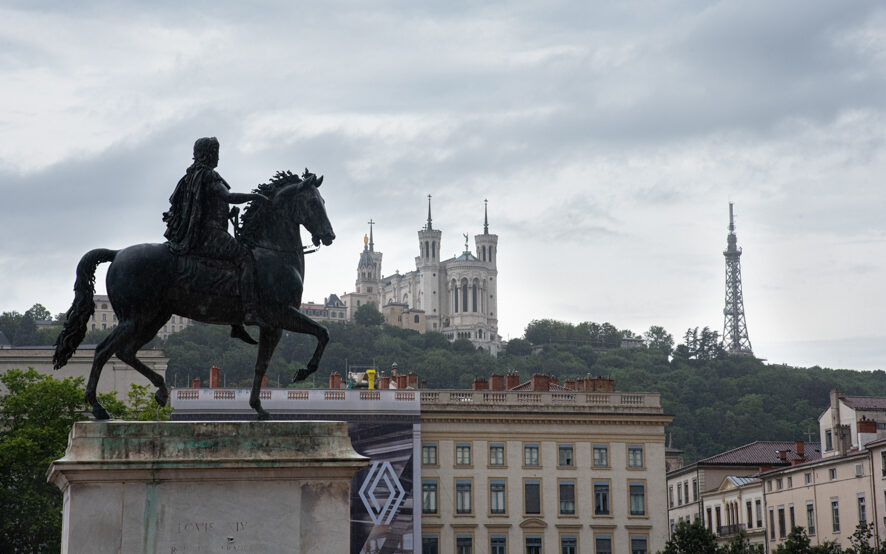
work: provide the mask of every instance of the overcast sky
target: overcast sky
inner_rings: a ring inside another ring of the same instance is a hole
[[[24,310],[39,301],[55,313],[69,308],[76,263],[88,249],[161,241],[169,194],[189,163],[195,138],[214,134],[221,142],[220,172],[237,191],[246,191],[281,169],[309,168],[326,176],[322,191],[338,240],[308,258],[305,301],[353,290],[362,238],[372,217],[385,274],[412,270],[430,193],[435,227],[443,230],[443,254],[457,254],[464,248],[461,234],[482,232],[483,200],[488,198],[490,230],[499,235],[499,332],[505,339],[519,337],[532,318],[611,322],[639,333],[659,324],[679,338],[688,327],[723,328],[724,260],[729,202],[734,201],[748,326],[754,352],[770,362],[864,369],[886,368],[886,194],[886,10],[877,2],[784,1],[526,2],[200,2],[184,9],[179,2],[6,2],[0,8],[0,245],[0,311]]]

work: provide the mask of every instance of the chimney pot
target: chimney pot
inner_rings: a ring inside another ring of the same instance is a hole
[[[192,380],[192,388],[200,388],[201,383],[200,378],[196,378]]]
[[[210,368],[210,372],[209,387],[212,388],[220,388],[220,368],[217,366],[213,366]]]

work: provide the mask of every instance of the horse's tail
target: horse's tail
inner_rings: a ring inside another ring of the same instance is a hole
[[[95,272],[99,264],[113,261],[118,251],[106,249],[95,249],[86,253],[78,263],[74,288],[75,296],[72,306],[67,312],[64,326],[55,343],[56,349],[53,358],[53,369],[59,369],[67,363],[82,341],[87,331],[88,321],[94,312]]]

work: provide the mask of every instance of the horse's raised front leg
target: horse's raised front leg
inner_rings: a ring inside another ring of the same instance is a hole
[[[329,341],[329,334],[327,329],[296,309],[289,307],[285,321],[284,328],[289,331],[305,334],[309,334],[315,337],[318,342],[312,357],[309,361],[306,368],[302,368],[297,371],[293,381],[302,381],[312,374],[318,369],[321,358],[326,346]]]
[[[271,419],[270,414],[262,408],[260,397],[261,384],[266,372],[272,355],[282,335],[282,329],[271,329],[262,327],[260,331],[259,345],[253,385],[250,396],[249,405],[257,412],[259,420],[266,420]]]

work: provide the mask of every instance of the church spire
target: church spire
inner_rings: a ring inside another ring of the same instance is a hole
[[[484,199],[484,235],[488,235],[489,234],[488,229],[488,199]]]
[[[370,227],[369,239],[369,243],[368,245],[370,253],[374,251],[373,226],[375,223],[371,218],[368,223]]]
[[[432,230],[431,204],[431,196],[432,195],[428,194],[428,214],[427,219],[426,230]]]

